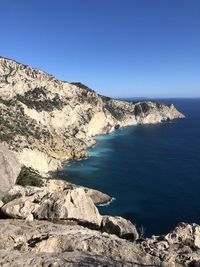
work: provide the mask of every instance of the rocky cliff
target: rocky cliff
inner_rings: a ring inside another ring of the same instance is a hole
[[[111,200],[109,196],[98,191],[69,183],[65,181],[50,179],[41,177],[36,186],[25,186],[15,185],[8,191],[15,181],[21,167],[13,154],[0,143],[0,184],[3,190],[0,194],[0,266],[46,266],[50,267],[73,266],[131,266],[196,267],[200,266],[200,225],[180,223],[173,231],[166,235],[147,238],[143,237],[134,224],[124,218],[109,216],[102,216],[95,205]],[[63,82],[44,72],[5,58],[0,58],[0,141],[6,145],[15,152],[22,165],[26,166],[20,173],[21,185],[25,180],[39,177],[35,171],[26,167],[30,167],[42,173],[58,169],[64,161],[74,158],[81,158],[87,156],[86,148],[95,143],[92,137],[98,134],[106,134],[124,126],[149,123],[157,123],[185,117],[173,106],[150,101],[136,102],[126,102],[112,99],[99,95],[83,84]]]
[[[168,105],[155,102],[143,101],[145,102],[127,102],[116,100],[102,96],[85,86],[79,83],[69,84],[71,83],[61,81],[42,71],[17,62],[12,60],[0,57],[0,141],[6,142],[11,150],[15,151],[21,164],[35,169],[42,173],[53,171],[59,168],[63,162],[73,158],[81,158],[87,156],[86,148],[95,143],[92,137],[96,135],[109,133],[120,127],[139,124],[152,123],[158,123],[184,117],[181,113],[177,111],[173,105]]]

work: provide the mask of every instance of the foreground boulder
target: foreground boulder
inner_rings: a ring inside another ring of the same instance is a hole
[[[103,216],[102,223],[102,231],[104,231],[108,233],[117,235],[118,237],[126,239],[135,240],[139,238],[139,235],[137,231],[135,226],[128,220],[125,219],[121,217],[105,216]]]
[[[69,189],[63,192],[56,191],[54,192],[49,191],[47,188],[27,187],[15,186],[7,195],[7,199],[13,199],[4,205],[1,209],[4,214],[10,218],[16,218],[25,219],[33,217],[37,219],[54,220],[75,220],[83,224],[90,224],[99,227],[101,223],[101,217],[99,213],[92,200],[85,193],[84,189],[80,188],[73,189]]]
[[[21,167],[13,152],[9,151],[7,147],[2,144],[0,144],[0,197],[2,197],[15,183],[20,172],[21,168]]]

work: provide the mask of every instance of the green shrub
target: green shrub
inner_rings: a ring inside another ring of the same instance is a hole
[[[37,172],[30,168],[23,166],[25,167],[22,167],[21,171],[17,179],[17,183],[18,185],[27,186],[35,186],[39,187],[43,186],[42,176],[40,176]]]
[[[75,85],[80,88],[85,89],[88,91],[93,92],[95,91],[93,90],[84,84],[80,82],[71,82],[72,85]]]

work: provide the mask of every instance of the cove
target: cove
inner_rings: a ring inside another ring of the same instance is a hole
[[[187,119],[180,120],[167,123],[152,125],[139,125],[117,130],[113,134],[96,137],[97,145],[93,148],[89,148],[89,158],[85,160],[71,162],[65,165],[63,170],[60,174],[60,176],[70,182],[97,189],[110,195],[116,199],[108,206],[99,207],[100,213],[121,216],[130,220],[140,228],[143,228],[146,236],[164,234],[173,229],[178,223],[183,221],[189,223],[193,222],[200,223],[200,153],[200,99],[167,99],[162,101],[168,103],[174,103],[177,108],[186,115]]]

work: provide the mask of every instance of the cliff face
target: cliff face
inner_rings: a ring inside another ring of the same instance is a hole
[[[80,84],[72,84],[58,80],[52,76],[44,72],[5,58],[0,58],[0,141],[6,142],[11,150],[15,151],[21,163],[38,171],[44,173],[55,170],[61,166],[62,162],[74,158],[81,158],[87,155],[86,148],[94,143],[92,136],[109,133],[120,127],[139,124],[152,123],[156,123],[185,117],[172,105],[168,105],[155,102],[143,101],[145,102],[126,102],[112,99],[99,95],[92,90]]]

